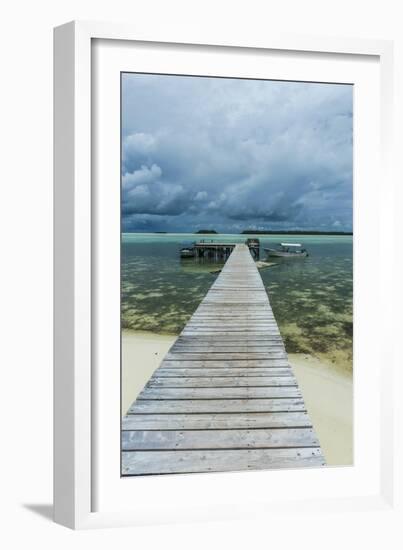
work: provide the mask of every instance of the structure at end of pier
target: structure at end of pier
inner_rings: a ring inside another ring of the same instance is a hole
[[[194,243],[195,258],[205,258],[217,260],[221,259],[226,260],[238,244],[234,243],[217,242],[213,240],[208,240],[204,239]],[[254,238],[250,238],[245,241],[245,244],[249,249],[252,256],[255,260],[259,260],[260,254],[260,243],[259,239]]]

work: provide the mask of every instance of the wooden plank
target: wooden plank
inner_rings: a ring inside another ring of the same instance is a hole
[[[251,346],[250,348],[247,346],[234,346],[234,349],[225,347],[224,348],[216,347],[206,347],[184,348],[173,348],[171,353],[181,356],[198,354],[205,355],[206,360],[214,353],[218,358],[230,354],[232,355],[237,354],[241,354],[249,356],[253,354],[258,354],[261,356],[267,353],[271,355],[272,354],[284,352],[284,348],[280,343],[279,345],[270,347],[258,347],[258,348]]]
[[[245,330],[243,329],[254,330],[258,329],[263,331],[267,329],[270,333],[270,329],[274,329],[275,332],[277,329],[277,327],[274,323],[270,323],[265,321],[253,321],[253,325],[247,321],[231,321],[225,322],[225,330],[229,332],[229,329],[236,329],[241,331]],[[200,330],[213,329],[217,328],[222,330],[223,326],[223,321],[211,321],[207,320],[203,322],[203,321],[192,322],[188,323],[187,327],[195,331]]]
[[[273,377],[258,377],[248,376],[240,377],[236,376],[218,377],[193,377],[189,378],[181,376],[174,377],[161,377],[155,376],[148,382],[147,387],[172,388],[199,387],[210,387],[212,386],[216,388],[221,387],[254,387],[261,386],[265,387],[274,386],[297,386],[296,380],[293,376]]]
[[[252,360],[248,358],[244,358],[240,360],[235,360],[229,361],[224,359],[207,361],[199,360],[184,360],[164,360],[160,368],[223,368],[235,367],[252,368],[260,367],[269,368],[275,368],[286,367],[290,368],[290,364],[286,358],[277,359],[275,358],[259,360]]]
[[[194,353],[196,349],[211,349],[216,352],[220,351],[229,353],[248,349],[259,353],[270,352],[270,350],[278,351],[279,347],[284,348],[284,343],[279,339],[276,340],[255,342],[246,340],[237,342],[235,341],[224,343],[217,341],[209,341],[193,342],[188,344],[180,342],[175,344],[170,348],[172,352],[180,350],[187,350]]]
[[[168,360],[179,359],[186,359],[185,354],[189,358],[206,360],[213,359],[212,355],[215,355],[217,360],[221,358],[228,360],[244,359],[246,354],[246,356],[251,359],[282,358],[286,358],[285,348],[282,346],[273,347],[270,351],[265,350],[263,351],[256,351],[256,349],[251,350],[245,349],[231,352],[229,351],[217,349],[209,349],[198,351],[198,347],[196,350],[188,349],[190,350],[185,350],[173,348],[166,356]]]
[[[206,367],[202,368],[169,368],[164,366],[157,369],[154,373],[154,377],[163,378],[180,377],[191,378],[208,377],[212,378],[217,377],[234,377],[243,378],[252,376],[255,377],[287,377],[293,374],[290,367],[276,368],[243,367],[211,368]]]
[[[220,325],[215,326],[207,325],[204,327],[198,326],[194,326],[191,324],[187,325],[183,332],[181,334],[185,331],[200,334],[204,332],[221,333],[226,334],[236,332],[241,333],[247,335],[257,334],[262,335],[274,335],[279,334],[278,328],[273,326],[272,328],[266,327],[257,327],[251,324],[241,327],[238,325],[231,326],[223,323],[218,324]]]
[[[228,347],[232,349],[236,347],[243,347],[241,348],[249,347],[253,348],[253,351],[263,353],[268,348],[276,347],[275,351],[278,351],[277,347],[281,345],[284,348],[283,342],[279,341],[268,342],[263,340],[251,340],[238,338],[235,336],[236,340],[224,342],[222,338],[213,340],[209,342],[200,342],[202,343],[193,342],[187,346],[187,345],[180,343],[178,345],[172,346],[171,350],[179,350],[184,348],[194,352],[194,349],[207,348],[219,349],[223,347]],[[220,341],[222,342],[220,347]]]
[[[249,315],[244,315],[232,313],[225,316],[221,315],[205,315],[201,317],[192,317],[187,324],[190,325],[194,325],[198,323],[227,323],[231,320],[233,322],[238,321],[244,323],[251,323],[260,322],[271,326],[277,328],[277,324],[273,323],[273,319],[266,317],[260,317]]]
[[[181,344],[188,340],[190,346],[195,345],[204,345],[209,343],[214,344],[230,345],[237,343],[249,345],[249,344],[260,345],[267,345],[273,342],[282,341],[280,334],[258,335],[232,334],[225,336],[218,335],[215,333],[210,334],[204,334],[202,340],[199,334],[190,335],[186,334],[181,335],[182,340],[180,342]]]
[[[256,312],[254,311],[249,313],[240,311],[236,313],[233,308],[231,311],[226,312],[222,312],[221,309],[215,312],[211,310],[193,314],[190,321],[201,319],[203,320],[210,319],[218,319],[223,320],[240,319],[240,320],[247,319],[253,319],[273,321],[274,317],[272,313],[268,312]]]
[[[193,351],[200,348],[217,349],[229,348],[229,351],[234,350],[237,348],[251,348],[251,350],[256,350],[260,352],[265,350],[269,350],[275,347],[281,346],[284,347],[280,336],[276,336],[275,338],[258,340],[238,340],[234,338],[231,342],[221,338],[211,339],[206,338],[201,341],[196,341],[199,339],[192,338],[191,340],[187,341],[182,340],[174,344],[171,349],[187,349]]]
[[[122,421],[122,430],[167,430],[200,429],[238,429],[247,428],[251,429],[260,428],[284,428],[311,427],[311,423],[307,413],[301,412],[278,412],[274,413],[255,413],[189,414],[134,414],[126,415]]]
[[[283,342],[280,335],[270,335],[264,339],[256,340],[247,337],[241,338],[234,336],[230,339],[226,340],[225,338],[214,336],[204,336],[201,338],[197,336],[193,337],[182,337],[184,338],[174,344],[171,349],[181,349],[183,348],[191,350],[194,348],[229,348],[229,351],[236,347],[245,347],[270,349],[279,345],[284,347]]]
[[[166,431],[160,430],[144,431],[122,431],[122,449],[126,451],[167,450],[220,449],[275,448],[318,447],[319,442],[312,428],[277,428],[275,429],[257,429],[251,430],[247,429],[213,430],[185,430],[181,431],[171,430]]]
[[[175,346],[182,345],[191,346],[198,345],[196,346],[205,345],[226,345],[236,343],[258,345],[270,345],[273,343],[283,342],[280,334],[272,334],[274,335],[257,336],[251,335],[253,336],[245,335],[244,337],[234,336],[222,337],[214,335],[210,336],[204,336],[202,341],[198,335],[190,336],[181,335],[175,343]]]
[[[183,330],[190,330],[195,332],[209,330],[213,332],[217,331],[220,332],[230,332],[236,329],[238,332],[253,333],[259,333],[265,335],[270,335],[271,333],[278,334],[279,330],[277,325],[266,322],[265,323],[257,324],[253,321],[249,321],[242,323],[228,323],[224,321],[214,322],[209,323],[206,319],[205,323],[196,322],[194,323],[189,322]]]
[[[259,388],[261,387],[215,388],[211,387],[207,388],[155,388],[145,387],[138,397],[138,400],[167,400],[172,399],[176,400],[185,399],[195,399],[199,400],[208,399],[249,399],[274,398],[293,398],[302,396],[300,390],[294,386],[286,387],[271,387]]]
[[[317,448],[282,449],[252,449],[232,451],[228,450],[198,451],[186,451],[122,452],[122,474],[127,475],[140,475],[207,472],[278,469],[302,467],[319,467],[325,465],[324,460],[319,447]]]
[[[274,338],[282,334],[276,330],[245,330],[230,328],[219,328],[193,329],[191,326],[182,331],[181,336],[186,337],[199,338],[200,342],[206,338],[217,339],[226,339],[229,341],[236,340],[249,341],[258,340]]]
[[[291,398],[275,399],[263,398],[261,399],[219,399],[197,400],[188,399],[186,400],[141,400],[137,399],[131,406],[129,410],[129,414],[153,413],[157,414],[172,413],[232,413],[265,412],[269,413],[274,412],[286,412],[291,411],[306,412],[306,407],[302,398]]]
[[[229,303],[219,304],[216,302],[212,302],[208,303],[203,303],[200,310],[193,314],[190,320],[195,320],[213,317],[217,317],[229,320],[233,318],[232,315],[234,315],[235,319],[244,318],[242,314],[246,316],[246,318],[255,318],[265,320],[272,322],[275,318],[268,303],[261,303],[253,304],[253,306],[237,304],[233,302]]]
[[[168,352],[166,356],[169,361],[220,361],[221,357],[226,360],[230,360],[245,359],[249,361],[251,359],[288,359],[284,351],[274,351],[269,353],[255,353],[257,352],[249,353],[248,352],[242,353],[229,353],[225,354],[217,352],[205,353],[172,353]]]
[[[179,337],[192,338],[185,335],[184,332],[194,332],[193,338],[199,337],[200,333],[207,332],[212,332],[216,338],[218,332],[226,336],[233,336],[231,333],[235,332],[242,333],[245,338],[250,338],[255,335],[259,337],[265,337],[269,339],[272,337],[280,336],[281,334],[277,325],[271,325],[266,322],[263,324],[257,324],[255,320],[246,318],[243,322],[236,322],[230,323],[224,320],[212,321],[206,320],[205,322],[189,323],[183,329]]]

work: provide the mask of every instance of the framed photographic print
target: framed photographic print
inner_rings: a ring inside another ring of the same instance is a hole
[[[384,392],[393,367],[392,351],[385,357],[388,320],[381,288],[390,276],[382,268],[381,258],[389,252],[387,212],[392,206],[385,186],[393,184],[390,161],[392,48],[389,42],[278,36],[226,42],[207,36],[201,44],[190,37],[147,37],[126,26],[72,22],[55,30],[55,520],[74,528],[236,517],[254,517],[287,501],[298,512],[308,497],[318,508],[349,500],[354,507],[383,506],[391,497],[392,440],[387,418],[394,409]]]

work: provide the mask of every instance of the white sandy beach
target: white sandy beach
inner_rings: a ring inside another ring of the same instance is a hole
[[[332,364],[328,364],[323,360],[310,355],[302,354],[289,354],[289,359],[303,395],[308,412],[317,434],[328,465],[353,465],[353,380],[352,373],[347,371]]]
[[[160,335],[149,332],[141,332],[126,330],[122,330],[122,415],[125,415],[129,407],[136,398],[161,362],[167,352],[176,339],[176,337],[171,335]]]
[[[353,389],[352,374],[320,359],[307,354],[290,354],[289,358],[292,365],[305,401],[308,411],[317,434],[328,465],[348,465],[353,463]],[[126,413],[131,404],[136,398],[175,340],[175,336],[125,330],[122,337],[122,416]]]

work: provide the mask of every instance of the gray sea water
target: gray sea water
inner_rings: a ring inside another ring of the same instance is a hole
[[[309,251],[309,257],[302,259],[269,259],[276,265],[260,270],[261,275],[288,352],[326,354],[334,362],[342,363],[344,367],[352,368],[353,300],[353,236],[328,236],[256,235],[260,240],[261,250],[260,259],[265,260],[264,248],[283,241],[302,242]],[[122,279],[121,312],[122,328],[178,335],[218,275],[213,273],[221,265],[209,262],[200,263],[193,259],[181,260],[179,254],[181,246],[201,238],[223,242],[245,242],[245,235],[209,235],[199,236],[192,234],[122,234]]]

